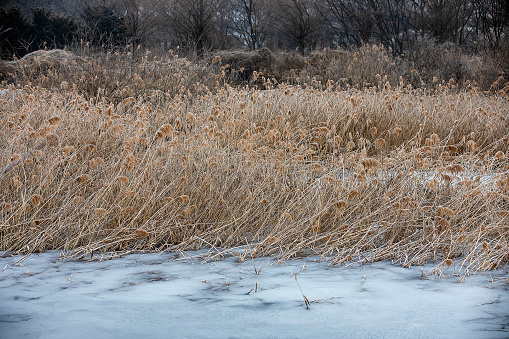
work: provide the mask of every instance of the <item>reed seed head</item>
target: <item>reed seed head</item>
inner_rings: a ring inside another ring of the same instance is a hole
[[[189,196],[187,195],[182,195],[178,197],[177,198],[179,202],[179,203],[183,204],[187,204],[189,201]]]
[[[116,181],[120,184],[127,184],[129,182],[129,178],[126,176],[120,176],[116,178]]]
[[[37,207],[43,202],[43,198],[38,194],[34,194],[31,198],[30,200],[32,205],[35,207]]]
[[[59,138],[57,134],[51,133],[52,134],[48,134],[46,137],[47,144],[50,146],[54,146],[58,145],[59,141]]]
[[[156,134],[158,139],[163,139],[168,136],[172,133],[174,129],[173,128],[170,124],[164,124],[157,130]]]
[[[73,199],[73,204],[76,206],[82,204],[84,200],[83,197],[79,196],[75,196]]]
[[[285,211],[282,215],[282,217],[290,221],[294,220],[293,219],[290,213],[286,212]]]
[[[16,190],[22,186],[21,180],[20,180],[19,176],[15,175],[17,176],[12,177],[11,181],[14,188]]]
[[[457,154],[458,152],[458,148],[454,145],[448,145],[447,148],[449,153],[452,154]]]
[[[340,200],[338,201],[333,205],[339,210],[345,208],[347,204],[346,201],[342,200]]]
[[[375,140],[375,147],[379,149],[383,148],[386,144],[386,140],[382,138],[379,138]]]
[[[78,176],[76,180],[77,183],[80,184],[85,183],[91,180],[91,176],[87,174],[83,174],[79,176]]]
[[[136,236],[140,238],[149,238],[150,236],[149,232],[145,231],[147,230],[140,229],[136,229],[135,232]]]
[[[48,121],[50,125],[57,125],[61,120],[61,118],[57,116],[56,116],[49,118]]]
[[[469,152],[474,152],[477,147],[476,142],[473,140],[468,140],[466,144],[466,148],[467,148]]]
[[[373,158],[366,158],[361,160],[361,164],[363,165],[365,171],[367,171],[371,169],[380,169],[381,167],[381,163],[377,160]]]
[[[464,168],[461,165],[457,164],[453,164],[455,165],[450,165],[446,167],[447,171],[448,171],[453,174],[456,175],[461,173],[464,172]]]
[[[354,190],[350,190],[348,194],[348,199],[351,200],[358,196],[359,194],[359,192],[357,190],[353,189]]]
[[[430,136],[430,138],[435,146],[438,146],[440,142],[440,139],[438,135],[434,133]]]
[[[453,210],[447,207],[442,207],[442,206],[438,208],[439,215],[442,216],[448,216],[452,217],[455,214]]]

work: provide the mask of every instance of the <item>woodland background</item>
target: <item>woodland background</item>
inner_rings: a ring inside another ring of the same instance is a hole
[[[255,50],[266,47],[273,51],[277,50],[296,51],[305,55],[315,50],[359,47],[366,43],[383,44],[393,56],[410,56],[422,47],[422,43],[453,44],[467,53],[491,52],[496,57],[508,55],[509,1],[505,0],[264,0],[93,0],[66,1],[62,0],[39,0],[17,1],[1,0],[0,5],[0,54],[2,59],[19,58],[37,49],[65,48],[84,41],[100,48],[110,48],[129,45],[133,50],[139,46],[153,49],[157,47],[178,49],[188,57],[201,57],[204,53],[216,50],[242,49]],[[506,73],[507,65],[501,65]]]

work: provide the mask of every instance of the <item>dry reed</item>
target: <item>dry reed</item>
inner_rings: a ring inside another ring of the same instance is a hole
[[[268,79],[264,90],[223,86],[213,92],[202,86],[199,92],[159,92],[139,78],[137,83],[124,86],[123,100],[99,94],[90,98],[71,89],[50,90],[35,86],[3,86],[0,103],[0,166],[5,169],[0,174],[0,249],[22,253],[59,249],[79,258],[101,251],[170,250],[248,246],[255,256],[272,255],[282,259],[311,254],[331,257],[334,264],[357,260],[367,262],[390,259],[405,266],[436,262],[443,268],[456,264],[467,274],[496,268],[509,260],[509,183],[507,97],[480,93],[474,89],[457,92],[445,88],[435,93],[403,86],[342,90],[276,84]]]

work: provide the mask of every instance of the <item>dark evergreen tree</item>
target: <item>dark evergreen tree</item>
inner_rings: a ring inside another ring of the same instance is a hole
[[[91,6],[85,8],[83,18],[85,26],[85,36],[88,41],[97,46],[115,46],[124,45],[130,38],[125,25],[124,20],[121,16],[117,14],[113,8],[104,6],[89,7]]]
[[[66,16],[58,15],[54,15],[50,10],[46,10],[43,8],[32,9],[32,23],[35,34],[35,43],[38,48],[63,48],[71,43],[77,32],[77,25],[73,19]]]
[[[0,9],[0,58],[9,60],[14,57],[19,58],[36,49],[34,44],[35,36],[31,23],[28,17],[24,15],[20,7],[10,7],[6,9]]]

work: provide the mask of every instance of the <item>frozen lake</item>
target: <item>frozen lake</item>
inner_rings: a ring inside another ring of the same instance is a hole
[[[421,272],[433,266],[402,268],[385,262],[353,267],[334,267],[316,257],[281,262],[268,258],[249,260],[239,264],[236,257],[204,263],[192,252],[179,256],[173,253],[135,254],[112,260],[91,262],[59,261],[59,252],[32,254],[21,262],[23,256],[1,257],[0,294],[0,338],[9,338],[320,338],[509,338],[509,288],[507,266],[489,274],[468,277],[464,283],[458,283],[459,277],[452,277],[452,268],[447,272],[451,277],[435,280],[428,276],[423,277]],[[311,303],[308,310],[305,305],[303,293]]]

